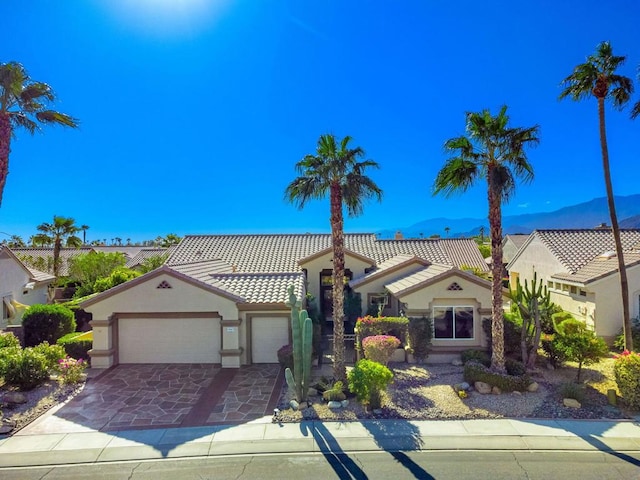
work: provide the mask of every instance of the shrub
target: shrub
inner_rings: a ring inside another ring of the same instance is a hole
[[[635,318],[632,322],[632,326],[631,330],[633,343],[633,351],[640,351],[640,318]],[[613,345],[615,349],[621,352],[625,350],[625,340],[623,331],[621,330],[619,334],[616,338]]]
[[[433,334],[433,323],[431,319],[424,316],[419,318],[409,318],[408,329],[408,336],[409,350],[418,361],[422,362],[427,358],[430,350]]]
[[[322,396],[325,401],[342,401],[346,399],[346,396],[344,392],[344,386],[342,381],[336,381],[331,388],[326,389],[323,393]]]
[[[51,345],[47,342],[44,342],[32,348],[34,352],[41,354],[44,356],[47,362],[48,369],[50,370],[56,367],[60,359],[65,358],[66,354],[64,348],[60,345]]]
[[[513,356],[519,358],[521,357],[521,337],[522,321],[519,316],[520,315],[505,312],[504,317],[504,355]],[[488,340],[489,350],[491,350],[492,338],[492,333],[491,326],[492,322],[491,318],[484,318],[482,324],[483,329]]]
[[[563,354],[567,360],[578,362],[577,382],[580,380],[581,370],[583,365],[590,365],[598,362],[603,358],[607,356],[609,351],[606,343],[602,338],[598,337],[594,331],[589,330],[583,322],[572,318],[568,318],[557,325],[557,332],[554,339],[555,344],[555,348]]]
[[[95,281],[94,286],[94,292],[102,292],[121,284],[140,276],[141,273],[125,267],[118,267],[107,277],[101,278]]]
[[[556,334],[542,334],[541,339],[541,345],[550,363],[553,367],[558,368],[562,366],[566,362],[566,357],[563,350],[560,349],[559,344],[555,340]]]
[[[568,382],[561,385],[560,390],[561,395],[565,398],[571,398],[576,400],[581,403],[584,401],[585,394],[585,390],[584,385],[572,382]]]
[[[354,330],[356,335],[356,342],[355,346],[361,358],[364,354],[362,347],[362,340],[367,337],[379,335],[390,335],[399,339],[402,345],[407,343],[408,328],[409,320],[404,317],[381,317],[365,316],[358,319]]]
[[[20,343],[18,338],[11,332],[5,333],[0,333],[0,348],[15,347],[20,347]]]
[[[366,359],[357,362],[352,370],[348,372],[347,378],[350,391],[354,393],[359,401],[367,405],[374,409],[381,407],[381,394],[392,380],[393,376],[392,372],[385,366]]]
[[[36,304],[29,307],[23,317],[23,326],[25,346],[30,347],[34,346],[46,341],[51,344],[55,344],[58,339],[64,335],[75,331],[76,325],[73,313],[70,309],[57,304],[47,305]]]
[[[486,383],[492,386],[496,386],[505,392],[518,391],[525,391],[531,382],[531,379],[526,374],[517,376],[497,373],[490,370],[482,364],[472,361],[470,361],[464,365],[464,380],[471,384],[480,381]]]
[[[489,353],[483,350],[469,349],[461,352],[461,361],[465,364],[470,361],[474,361],[489,367],[491,363],[491,359]]]
[[[279,364],[284,368],[288,368],[293,370],[293,345],[285,345],[280,348],[277,352],[277,356]]]
[[[2,350],[1,354],[3,358],[2,363],[3,376],[6,383],[21,390],[29,390],[34,388],[43,383],[49,378],[49,363],[45,355],[31,348],[20,349],[16,347],[13,347]]]
[[[520,361],[509,358],[505,359],[505,367],[508,374],[512,376],[521,376],[526,374],[526,368],[524,364]]]
[[[68,356],[67,357],[60,359],[58,363],[57,368],[60,373],[59,381],[63,384],[69,384],[78,383],[82,378],[82,374],[87,365],[87,363],[82,359],[75,359]]]
[[[83,359],[87,362],[90,358],[88,352],[93,348],[93,340],[77,333],[72,333],[64,336],[57,340],[57,345],[62,346],[64,349],[67,355],[75,359]]]
[[[393,353],[400,345],[400,340],[396,337],[385,335],[377,335],[364,338],[362,342],[365,358],[379,363],[386,366]]]
[[[614,363],[614,373],[617,386],[626,405],[634,409],[640,409],[640,354],[625,350],[620,355],[616,355],[616,359]]]

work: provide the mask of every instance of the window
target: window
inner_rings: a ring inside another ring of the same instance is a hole
[[[577,294],[577,287],[575,286],[570,286],[570,293],[573,294]]]
[[[470,339],[474,338],[473,323],[474,317],[473,308],[465,306],[458,306],[454,307],[434,307],[433,312],[434,334],[434,338],[441,339]]]
[[[580,290],[579,293],[580,296],[584,296],[585,298],[587,296],[587,292],[584,290]]]
[[[381,305],[385,306],[388,305],[388,295],[383,293],[384,294],[369,294],[369,304],[372,305],[377,306]]]

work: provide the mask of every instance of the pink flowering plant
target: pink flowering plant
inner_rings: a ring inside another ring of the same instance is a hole
[[[67,356],[64,358],[59,360],[57,368],[60,373],[59,381],[64,384],[71,384],[80,382],[82,378],[82,375],[88,364],[82,359],[75,359]]]
[[[624,350],[621,354],[615,355],[614,372],[616,382],[620,393],[626,405],[631,408],[636,409],[640,409],[640,354]]]
[[[362,342],[365,358],[372,361],[379,363],[386,366],[393,353],[400,345],[400,340],[394,336],[384,335],[376,335],[364,338]]]

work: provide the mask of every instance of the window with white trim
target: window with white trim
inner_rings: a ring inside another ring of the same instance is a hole
[[[433,308],[434,339],[474,339],[474,314],[473,307],[467,306],[456,306],[442,307],[438,306]]]

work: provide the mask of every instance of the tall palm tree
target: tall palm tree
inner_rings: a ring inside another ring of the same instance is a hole
[[[505,372],[502,281],[503,271],[502,246],[502,203],[506,203],[514,193],[516,177],[528,182],[533,179],[533,169],[526,158],[525,147],[539,143],[538,135],[539,127],[517,128],[508,127],[507,107],[503,106],[497,116],[492,116],[489,110],[466,114],[466,125],[467,135],[449,139],[445,143],[445,150],[453,154],[438,173],[434,183],[434,194],[442,193],[446,196],[465,191],[479,179],[487,179],[489,211],[488,216],[490,230],[492,266],[492,355],[491,366],[495,371]]]
[[[379,168],[378,162],[368,159],[360,161],[366,154],[361,147],[351,148],[349,144],[352,139],[349,135],[339,141],[331,134],[323,134],[318,140],[315,154],[308,154],[296,164],[296,169],[300,176],[296,177],[285,189],[285,199],[302,209],[309,200],[326,198],[328,193],[330,200],[330,221],[332,237],[333,268],[332,275],[334,344],[333,345],[333,361],[334,377],[343,381],[346,377],[344,361],[344,251],[343,206],[351,217],[362,213],[365,200],[373,197],[380,201],[383,191],[365,173],[366,168]]]
[[[82,244],[82,240],[74,234],[79,232],[80,228],[76,226],[74,218],[68,218],[54,215],[52,223],[43,223],[37,226],[37,230],[43,233],[34,236],[38,238],[38,241],[46,241],[46,243],[53,244],[53,275],[57,277],[60,267],[60,252],[63,244],[68,247],[80,247]]]
[[[90,228],[88,225],[84,224],[79,227],[79,228],[83,233],[83,239],[82,241],[83,245],[86,245],[86,231]]]
[[[57,124],[75,128],[78,124],[77,120],[69,115],[45,108],[47,104],[55,100],[55,96],[50,86],[44,83],[32,81],[22,65],[16,62],[0,63],[0,206],[9,169],[10,142],[16,128],[23,128],[32,134],[39,129],[39,124]]]
[[[614,56],[610,42],[602,42],[597,46],[595,54],[589,55],[585,63],[577,65],[571,74],[562,81],[564,88],[560,95],[560,99],[568,97],[576,101],[593,97],[597,99],[599,123],[599,131],[604,177],[613,236],[615,245],[620,280],[623,312],[623,328],[626,348],[632,350],[633,346],[629,304],[628,284],[618,221],[616,211],[610,171],[605,121],[605,100],[610,99],[615,108],[620,109],[627,103],[633,90],[633,85],[630,78],[616,74],[616,69],[625,62],[625,56]]]

